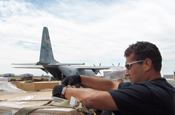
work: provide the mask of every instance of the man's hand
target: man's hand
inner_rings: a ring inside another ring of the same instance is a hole
[[[63,78],[62,85],[68,86],[66,85],[72,85],[81,83],[81,79],[80,75],[74,75],[72,76],[66,77],[64,80]]]
[[[62,96],[61,94],[63,87],[67,87],[64,85],[55,85],[52,92],[52,96],[58,97],[65,98],[63,97]]]

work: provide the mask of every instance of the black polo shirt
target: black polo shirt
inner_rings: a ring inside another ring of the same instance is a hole
[[[148,81],[139,82],[135,83],[132,85],[130,82],[122,83],[119,84],[119,88],[118,90],[114,90],[108,91],[110,93],[114,100],[118,108],[118,111],[116,111],[112,112],[116,115],[174,115],[174,95],[175,91],[174,87],[169,84],[164,78],[160,78],[153,80],[148,82]]]

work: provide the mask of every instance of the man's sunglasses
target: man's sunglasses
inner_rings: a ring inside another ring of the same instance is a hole
[[[129,71],[131,69],[132,65],[133,64],[141,62],[145,61],[144,60],[141,60],[137,61],[130,63],[125,64],[125,66]]]

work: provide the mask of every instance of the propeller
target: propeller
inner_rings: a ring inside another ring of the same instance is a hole
[[[118,63],[118,67],[120,64],[121,63]],[[114,66],[113,62],[112,65]]]
[[[101,72],[98,70],[94,70],[95,74],[96,74],[100,73],[102,76]],[[101,66],[101,63],[99,63],[99,66]],[[92,65],[97,66],[95,64]]]
[[[101,66],[101,63],[99,63],[99,66]],[[92,65],[97,66],[95,64]]]
[[[120,64],[119,62],[118,67]]]

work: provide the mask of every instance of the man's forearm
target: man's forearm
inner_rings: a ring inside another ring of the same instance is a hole
[[[81,83],[88,86],[92,87],[92,88],[105,91],[114,90],[118,89],[119,82],[115,82],[108,79],[102,78],[92,77],[81,75],[80,74],[81,79]]]
[[[110,94],[106,91],[100,91],[89,88],[67,88],[65,92],[65,97],[70,100],[71,96],[75,97],[77,99],[82,101],[85,106],[92,109],[107,110],[117,110],[117,107]]]
[[[67,100],[68,98],[70,101],[71,96],[72,96],[78,99],[78,100],[82,100],[82,98],[85,98],[83,97],[88,96],[88,92],[94,89],[86,88],[84,91],[84,88],[74,88],[68,87],[65,92],[65,96]]]

